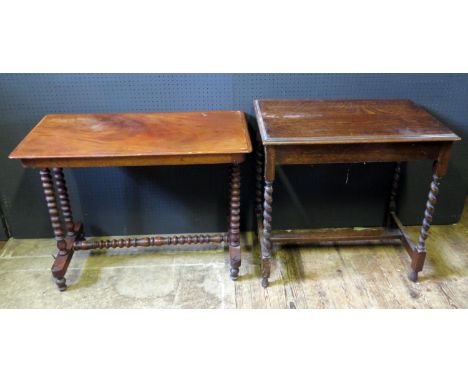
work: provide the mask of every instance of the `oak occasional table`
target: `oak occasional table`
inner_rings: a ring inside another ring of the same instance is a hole
[[[238,111],[215,111],[211,112],[94,114],[61,114],[45,116],[8,157],[21,160],[24,166],[39,169],[43,189],[58,250],[51,271],[60,291],[66,290],[65,275],[74,251],[79,250],[148,246],[214,243],[228,243],[230,258],[230,275],[232,279],[237,279],[241,262],[239,221],[240,207],[240,164],[252,149],[244,114]],[[89,241],[84,238],[82,223],[73,220],[63,169],[71,167],[190,165],[197,164],[232,164],[230,195],[229,228],[228,233],[161,236],[95,241]]]
[[[323,242],[340,242],[400,239],[411,259],[410,281],[417,281],[418,273],[423,269],[426,253],[425,244],[433,214],[441,179],[447,170],[452,143],[460,138],[424,109],[407,100],[255,100],[254,104],[262,146],[257,149],[257,186],[256,209],[262,260],[262,286],[267,287],[269,283],[272,243],[286,243],[303,244]],[[359,230],[349,229],[302,233],[294,232],[272,233],[272,198],[276,164],[290,165],[301,164],[354,163],[361,162],[396,162],[384,229]],[[434,160],[433,175],[418,243],[414,244],[405,231],[396,213],[396,200],[400,174],[401,162],[422,159]]]

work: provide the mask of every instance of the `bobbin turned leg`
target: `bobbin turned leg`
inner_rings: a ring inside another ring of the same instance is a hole
[[[85,239],[84,236],[83,226],[81,222],[75,222],[73,219],[68,192],[64,175],[63,168],[52,168],[52,172],[56,190],[58,200],[62,217],[65,224],[66,234],[67,237],[73,237],[75,241],[80,241]]]
[[[54,179],[57,197],[60,206],[61,214],[65,224],[66,236],[74,236],[74,226],[71,208],[68,195],[68,191],[66,185],[62,168],[52,168],[53,179]]]
[[[425,241],[426,241],[432,220],[439,190],[440,181],[442,177],[434,173],[432,180],[424,214],[424,217],[420,234],[418,242],[415,253],[412,260],[411,266],[412,270],[409,274],[409,279],[415,283],[418,279],[418,274],[423,268],[424,263],[426,255]]]
[[[230,265],[230,276],[232,280],[237,280],[239,275],[239,270],[241,263],[240,240],[240,191],[241,181],[240,168],[238,164],[233,164],[231,173],[230,194],[230,204],[229,227],[229,238],[228,236],[229,243]]]
[[[44,169],[40,170],[41,181],[49,213],[50,219],[54,234],[54,236],[57,242],[58,253],[55,259],[52,269],[52,273],[55,281],[60,291],[63,291],[67,288],[64,276],[66,272],[66,267],[57,267],[57,264],[68,264],[69,260],[68,258],[69,253],[67,250],[67,245],[61,223],[54,188],[49,168]]]

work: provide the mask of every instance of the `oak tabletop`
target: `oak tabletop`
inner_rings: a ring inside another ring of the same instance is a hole
[[[45,116],[22,141],[10,155],[10,159],[21,159],[26,164],[28,160],[59,159],[86,159],[88,164],[98,163],[106,165],[132,163],[132,159],[167,157],[175,156],[180,157],[220,156],[234,154],[246,154],[252,151],[244,113],[237,111],[209,111],[204,112],[140,113],[96,114],[53,114]]]
[[[440,141],[455,141],[461,139],[427,111],[408,100],[285,100],[273,99],[271,100],[254,100],[254,106],[262,140],[264,145],[301,144],[337,144],[360,143],[415,142]]]

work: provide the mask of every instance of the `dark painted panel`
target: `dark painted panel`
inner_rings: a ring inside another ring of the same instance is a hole
[[[5,218],[2,210],[0,207],[0,240],[7,240],[9,236],[6,219]]]
[[[458,222],[463,208],[468,186],[468,75],[464,74],[236,74],[233,82],[236,107],[253,115],[252,99],[270,98],[353,99],[390,99],[394,98],[411,99],[438,117],[465,140],[455,144],[449,171],[442,183],[434,220],[434,224],[448,224]],[[386,165],[376,165],[376,170],[359,170],[359,166],[351,168],[353,180],[363,184],[359,192],[348,194],[349,186],[345,184],[343,175],[340,183],[328,178],[347,172],[349,165],[336,166],[318,166],[313,170],[305,166],[291,170],[294,175],[288,178],[292,184],[284,184],[284,177],[275,182],[273,228],[299,227],[375,225],[381,221],[387,196],[379,187],[366,189],[367,176],[382,172],[382,179],[391,179],[391,169]],[[427,162],[413,162],[407,165],[407,176],[403,176],[399,211],[404,224],[420,224],[422,217],[431,176],[431,164]],[[286,200],[295,200],[301,205],[302,210],[296,215],[289,209]],[[316,220],[317,210],[322,211],[323,221]],[[318,173],[322,176],[312,183]],[[323,208],[327,209],[329,215],[323,214]],[[309,216],[308,221],[298,216]],[[306,186],[309,192],[299,189]],[[362,206],[356,211],[353,206]]]
[[[36,171],[22,168],[18,162],[6,159],[7,155],[43,115],[49,113],[63,113],[240,109],[252,115],[252,99],[257,98],[409,98],[424,106],[443,120],[464,138],[468,139],[468,75],[308,74],[160,74],[77,74],[2,74],[0,78],[0,164],[2,179],[0,186],[0,202],[14,237],[44,237],[52,235]],[[221,165],[210,167],[114,168],[104,169],[78,169],[67,171],[75,217],[85,220],[87,233],[92,235],[214,231],[225,231],[227,208],[227,167]],[[377,225],[381,223],[392,173],[391,165],[361,165],[305,166],[298,167],[282,166],[279,170],[274,196],[274,228],[363,225]],[[435,223],[455,223],[462,212],[468,181],[468,147],[466,142],[457,145],[449,172],[441,187],[440,204],[436,208]],[[405,223],[418,224],[421,220],[430,178],[430,162],[411,163],[405,170],[400,205],[402,219]],[[243,167],[243,229],[253,228],[253,202],[254,192],[253,163],[251,158]]]

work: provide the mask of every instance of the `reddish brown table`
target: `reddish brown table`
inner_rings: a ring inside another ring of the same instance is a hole
[[[244,114],[238,111],[213,111],[209,112],[92,114],[46,115],[33,129],[10,155],[10,159],[20,159],[25,167],[39,168],[43,188],[58,249],[51,271],[58,287],[62,291],[66,289],[65,275],[74,251],[79,250],[125,247],[215,243],[227,242],[229,246],[231,279],[237,279],[241,262],[239,221],[240,207],[240,164],[252,149]],[[222,164],[232,164],[230,199],[229,228],[228,233],[166,236],[157,236],[99,241],[88,241],[84,237],[82,224],[73,219],[63,171],[63,167],[146,166],[170,165]]]
[[[302,243],[363,241],[393,239],[400,239],[411,258],[411,272],[409,276],[412,281],[417,281],[418,272],[422,270],[426,254],[425,243],[432,218],[442,175],[446,174],[452,143],[460,138],[424,109],[407,100],[255,100],[254,106],[258,122],[261,145],[257,151],[257,218],[262,256],[262,286],[267,287],[270,274],[272,243]],[[396,162],[386,221],[385,229],[354,230],[350,229],[339,231],[300,233],[272,233],[272,196],[276,164],[292,165],[298,164],[349,163],[357,162]],[[428,159],[434,161],[432,180],[421,231],[417,246],[411,241],[396,214],[396,199],[402,161]]]

